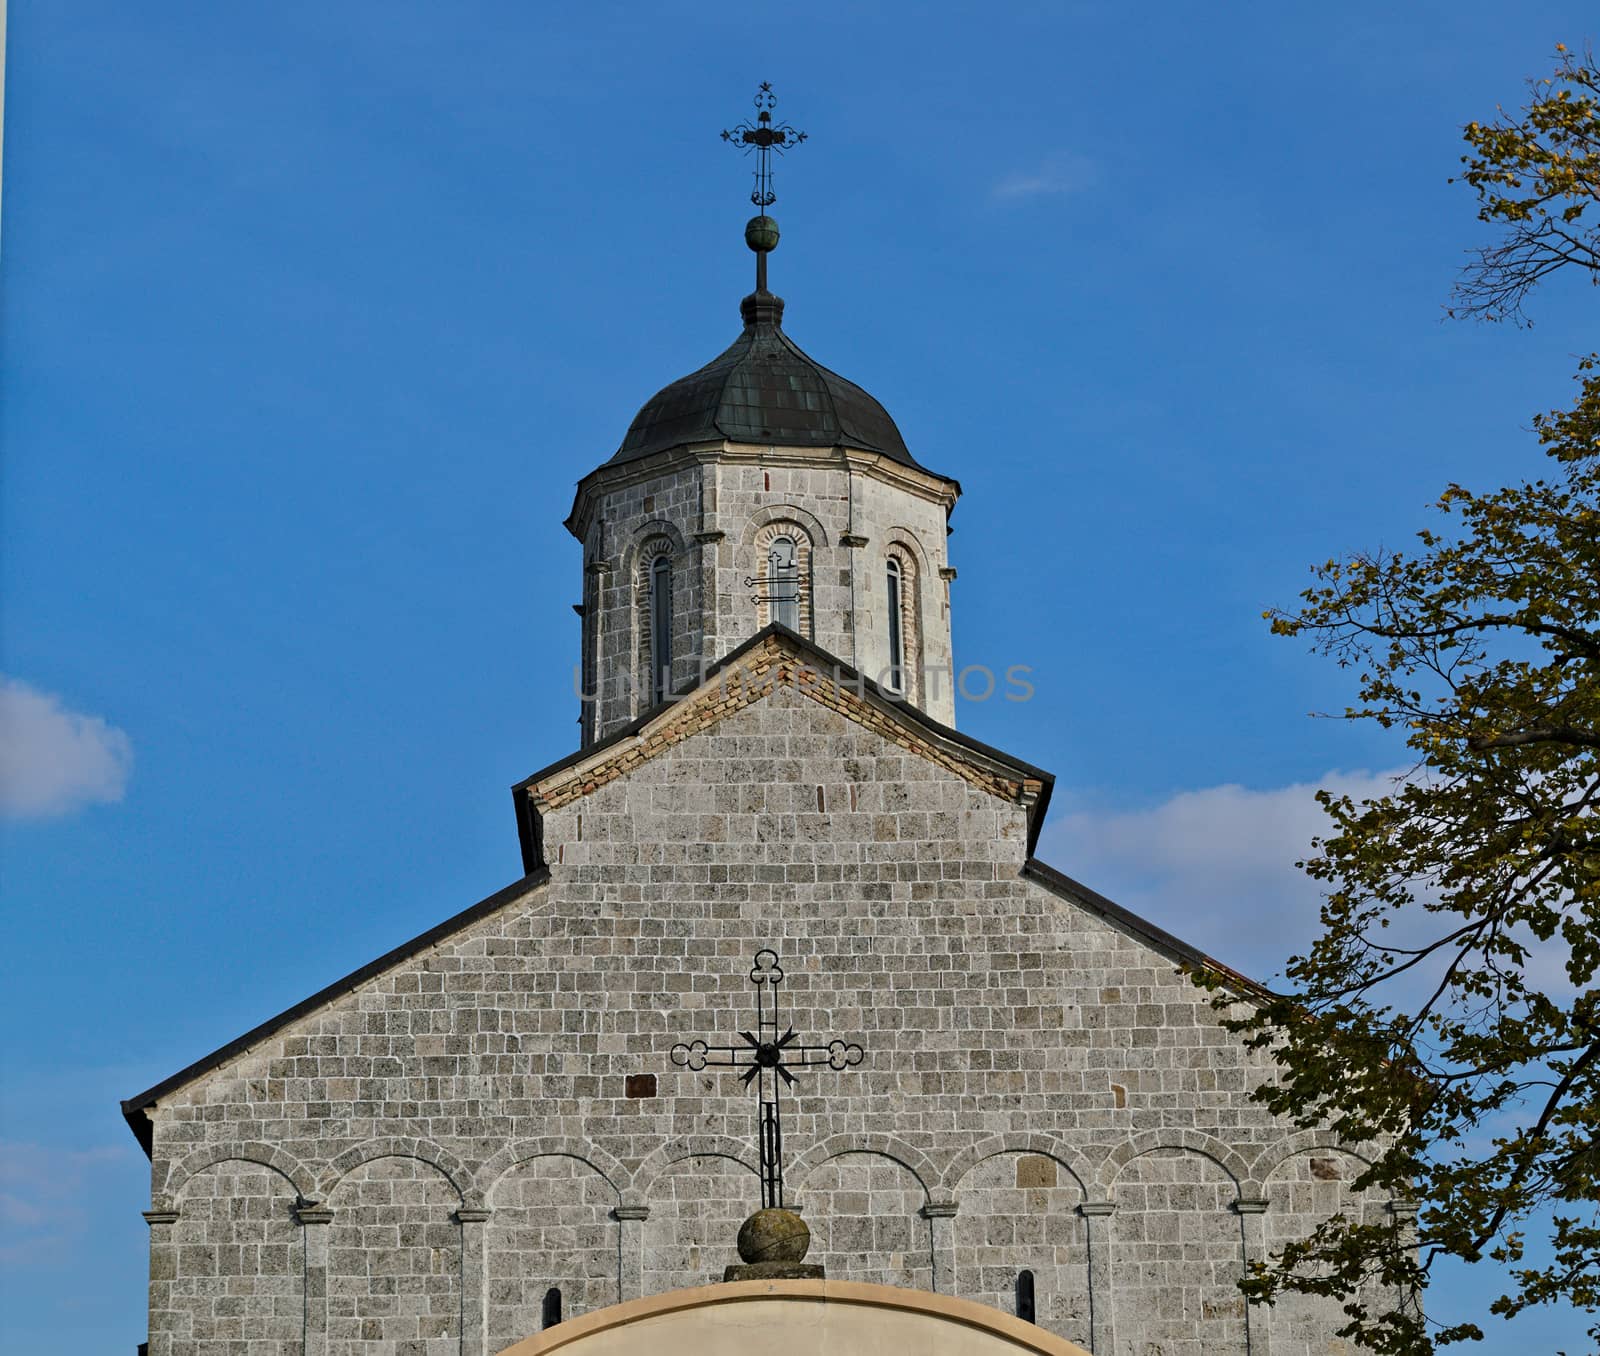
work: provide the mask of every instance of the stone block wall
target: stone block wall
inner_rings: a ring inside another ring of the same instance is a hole
[[[566,1314],[721,1276],[739,1221],[756,1205],[753,1099],[725,1072],[675,1069],[667,1055],[676,1040],[731,1038],[752,1020],[751,956],[769,945],[783,958],[785,1015],[806,1037],[849,1036],[869,1052],[859,1070],[808,1074],[786,1105],[787,1180],[831,1276],[935,1288],[1011,1308],[1016,1270],[1035,1273],[1039,1322],[1101,1353],[1330,1353],[1323,1315],[1244,1314],[1231,1283],[1245,1265],[1339,1199],[1323,1144],[1290,1133],[1245,1098],[1266,1068],[1224,1031],[1172,958],[1084,903],[1024,875],[1027,813],[1002,782],[977,783],[804,693],[780,688],[592,790],[548,809],[544,825],[550,880],[180,1089],[154,1109],[151,1356],[237,1351],[240,1356],[484,1356],[535,1329],[546,1289],[560,1287]],[[217,1347],[218,1325],[249,1313],[247,1347]]]
[[[938,721],[955,723],[945,505],[932,492],[933,481],[888,479],[878,460],[840,452],[774,448],[653,460],[607,474],[595,491],[591,518],[584,530],[584,579],[580,682],[598,693],[597,707],[583,737],[592,742],[629,723],[650,707],[646,561],[664,542],[673,568],[673,686],[680,689],[763,627],[768,618],[760,596],[766,563],[763,531],[781,523],[801,544],[808,565],[802,589],[801,632],[877,681],[889,671],[887,559],[893,551],[910,565],[905,623],[922,674],[907,695]]]

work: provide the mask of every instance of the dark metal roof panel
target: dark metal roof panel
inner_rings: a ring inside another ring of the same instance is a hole
[[[891,416],[875,398],[853,383],[815,362],[781,330],[782,300],[760,292],[744,302],[746,329],[732,345],[710,363],[664,388],[639,410],[610,465],[623,463],[690,442],[715,439],[794,446],[851,446],[883,454],[905,465],[917,466]]]

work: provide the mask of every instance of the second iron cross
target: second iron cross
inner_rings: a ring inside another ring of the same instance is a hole
[[[759,1157],[763,1208],[784,1209],[782,1147],[781,1090],[796,1083],[795,1070],[814,1066],[842,1070],[860,1066],[864,1056],[862,1046],[836,1038],[824,1044],[802,1044],[792,1026],[782,1027],[779,1011],[779,987],[785,977],[776,952],[764,948],[756,953],[749,978],[756,987],[757,1023],[754,1031],[739,1031],[743,1044],[711,1045],[700,1039],[672,1046],[672,1063],[696,1072],[712,1066],[743,1070],[741,1082],[757,1091]]]

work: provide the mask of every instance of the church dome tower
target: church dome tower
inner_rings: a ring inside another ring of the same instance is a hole
[[[615,454],[581,481],[566,526],[583,545],[582,727],[585,746],[597,742],[698,681],[707,668],[768,625],[784,626],[947,726],[954,720],[946,524],[960,485],[919,465],[881,402],[808,356],[783,330],[784,301],[767,290],[767,258],[779,239],[758,171],[758,215],[746,227],[746,242],[756,254],[757,287],[739,306],[744,330],[722,354],[658,392],[637,413]]]

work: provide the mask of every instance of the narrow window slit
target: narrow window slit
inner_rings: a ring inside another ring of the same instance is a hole
[[[899,694],[905,691],[902,621],[902,570],[898,560],[890,557],[886,566],[888,602],[889,667],[886,686],[890,692]]]
[[[1016,1316],[1027,1322],[1036,1323],[1035,1285],[1034,1273],[1028,1269],[1023,1269],[1018,1274],[1015,1288]]]
[[[650,681],[652,704],[657,705],[665,700],[669,692],[672,661],[672,586],[670,558],[664,554],[657,557],[651,567],[649,596],[650,628]]]

